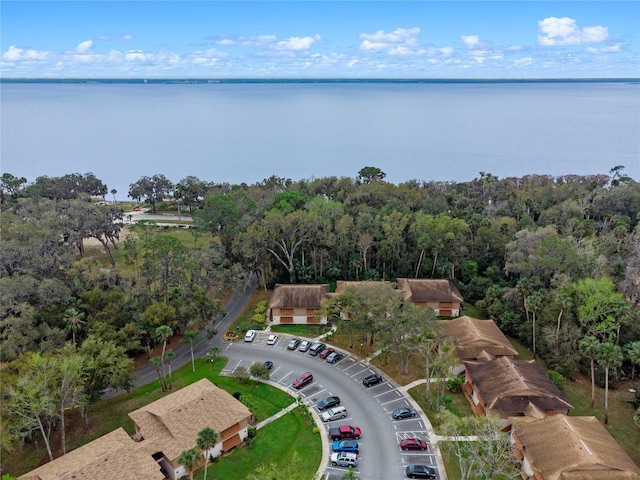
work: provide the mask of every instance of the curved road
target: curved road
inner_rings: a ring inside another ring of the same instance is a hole
[[[220,320],[208,325],[217,329],[220,334],[215,336],[211,339],[206,338],[203,331],[203,337],[195,341],[193,346],[195,358],[206,356],[212,346],[217,346],[222,352],[227,344],[222,340],[221,335],[233,322],[242,312],[249,300],[253,291],[257,284],[257,277],[253,274],[242,292],[234,292],[227,301],[225,305],[226,315]],[[134,381],[134,388],[145,385],[157,380],[157,375],[154,365],[149,364],[136,371],[136,377]],[[172,361],[172,368],[176,369],[185,365],[191,361],[191,357],[189,345],[185,343],[178,346],[174,351],[176,356]],[[103,398],[111,397],[122,393],[122,390],[107,389],[103,394]]]
[[[249,368],[252,363],[270,360],[274,363],[270,380],[288,389],[293,396],[300,396],[304,402],[316,411],[315,404],[327,396],[338,395],[349,413],[345,419],[324,424],[325,429],[343,424],[350,424],[361,428],[360,451],[357,468],[359,477],[368,480],[387,480],[404,478],[404,468],[409,464],[421,464],[428,465],[438,470],[438,462],[427,433],[428,428],[421,416],[404,420],[392,420],[391,413],[394,409],[402,407],[416,407],[410,397],[391,380],[383,375],[384,382],[369,388],[363,386],[362,378],[373,373],[380,373],[369,365],[367,361],[350,355],[345,351],[346,357],[334,365],[327,364],[324,360],[298,351],[288,351],[286,346],[292,335],[278,333],[279,339],[275,346],[265,345],[269,332],[259,331],[253,343],[238,342],[232,343],[224,342],[219,334],[211,339],[203,338],[194,343],[194,357],[202,357],[207,355],[211,347],[218,346],[221,354],[228,358],[228,362],[222,373],[230,375],[237,366]],[[242,292],[234,292],[225,305],[226,316],[212,326],[222,334],[242,312],[257,284],[257,277],[253,275]],[[406,437],[418,437],[427,441],[430,448],[425,452],[404,452],[399,449],[398,442]],[[136,372],[135,386],[142,386],[157,380],[157,374],[154,366],[149,364]],[[184,344],[175,349],[176,356],[172,362],[175,369],[191,362],[189,344]],[[290,387],[293,380],[306,370],[314,374],[314,381],[298,391]],[[324,479],[340,479],[345,472],[344,468],[332,467],[328,462],[319,469],[325,469]],[[108,390],[103,397],[117,396],[122,391]],[[447,477],[439,474],[438,479]]]

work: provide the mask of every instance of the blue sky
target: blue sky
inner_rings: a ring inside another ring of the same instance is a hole
[[[600,78],[640,77],[640,2],[636,1],[410,1],[325,1],[321,2],[305,1],[55,1],[3,0],[0,4],[0,72],[2,77],[175,78]]]

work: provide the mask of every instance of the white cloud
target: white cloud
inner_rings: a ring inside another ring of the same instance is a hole
[[[151,61],[154,57],[154,53],[146,53],[141,50],[130,50],[125,53],[125,60],[129,61],[144,62]]]
[[[528,66],[533,65],[533,61],[532,57],[522,57],[522,58],[514,60],[513,64],[518,67],[524,66]]]
[[[555,17],[549,17],[538,22],[538,28],[540,33],[538,36],[538,44],[545,46],[555,46],[578,45],[589,43],[595,43],[605,41],[608,37],[608,31],[607,27],[597,26],[578,27],[574,19],[566,17],[559,18]]]
[[[208,49],[204,51],[196,51],[189,55],[189,60],[194,64],[199,65],[203,65],[212,66],[218,64],[220,59],[227,56],[227,54],[219,50],[215,49]]]
[[[479,36],[475,35],[471,35],[469,36],[465,35],[461,35],[461,39],[465,45],[469,48],[473,48],[479,45],[480,41]]]
[[[91,40],[87,40],[78,44],[75,50],[78,53],[86,53],[90,51],[93,47],[93,41]]]
[[[321,39],[320,35],[317,34],[313,36],[299,37],[291,37],[287,39],[277,42],[275,47],[280,50],[298,51],[303,50],[307,50],[316,42],[320,41]]]
[[[348,62],[347,62],[346,66],[349,68],[351,68],[355,66],[359,61],[358,59],[353,59]]]
[[[47,60],[51,56],[51,52],[43,51],[39,51],[32,49],[25,49],[14,46],[10,46],[4,54],[3,53],[2,59],[9,62],[32,61],[42,61]]]
[[[616,53],[622,51],[622,46],[620,43],[616,43],[618,44],[615,44],[599,48],[593,47],[588,47],[587,46],[586,51],[590,53]]]
[[[407,29],[398,28],[393,31],[388,33],[382,29],[374,33],[362,33],[358,36],[362,41],[360,45],[361,50],[374,52],[379,51],[387,51],[391,54],[400,55],[405,55],[411,53],[416,53],[415,48],[418,44],[417,37],[421,30],[417,27]]]

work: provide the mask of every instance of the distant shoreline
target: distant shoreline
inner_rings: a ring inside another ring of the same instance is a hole
[[[289,83],[312,84],[382,84],[386,83],[393,84],[435,84],[456,83],[460,84],[495,83],[640,83],[640,78],[547,78],[525,79],[510,78],[480,79],[453,78],[441,79],[427,78],[423,79],[419,78],[412,79],[374,78],[358,79],[350,78],[223,78],[219,79],[197,78],[184,79],[178,78],[0,78],[0,83],[27,84],[275,84]]]

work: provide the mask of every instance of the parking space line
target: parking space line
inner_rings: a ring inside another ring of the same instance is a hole
[[[386,395],[395,391],[396,390],[388,390],[386,391],[385,391],[376,395],[374,395],[374,398],[377,398]],[[374,387],[369,387],[372,388],[376,388]]]
[[[400,401],[404,401],[406,406],[408,406],[408,403],[407,403],[405,398],[401,397],[379,404],[382,406],[388,405],[388,404]]]
[[[316,394],[320,394],[328,389],[324,388],[323,389],[316,393]]]
[[[348,369],[349,371],[352,367],[357,366],[362,366],[360,362],[357,362],[343,370],[343,372],[347,372]]]

